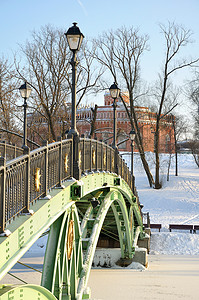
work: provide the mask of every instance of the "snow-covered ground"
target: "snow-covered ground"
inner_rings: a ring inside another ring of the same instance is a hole
[[[134,155],[134,170],[136,187],[138,191],[140,202],[144,205],[143,212],[149,212],[151,223],[161,223],[163,228],[160,233],[154,230],[151,239],[151,254],[199,254],[199,232],[196,234],[190,234],[189,231],[185,232],[174,231],[170,233],[168,229],[169,224],[186,224],[199,225],[199,170],[197,167],[191,154],[178,154],[178,166],[179,172],[178,176],[175,176],[175,160],[173,156],[170,171],[170,177],[168,182],[166,178],[167,172],[169,155],[161,155],[161,181],[163,185],[163,189],[157,190],[150,188],[146,177],[138,154],[134,154]],[[154,153],[147,153],[149,163],[154,176]],[[130,156],[124,155],[125,159],[130,167]]]
[[[144,204],[143,212],[150,212],[151,223],[161,223],[163,227],[160,233],[154,230],[151,236],[151,249],[149,257],[149,267],[146,271],[142,272],[143,268],[140,264],[133,263],[128,269],[120,268],[113,270],[112,268],[98,269],[92,269],[88,285],[92,291],[92,296],[96,299],[125,300],[138,299],[156,299],[160,300],[171,299],[189,299],[197,300],[199,293],[198,279],[199,273],[199,231],[196,235],[188,232],[169,232],[168,227],[169,223],[184,224],[194,224],[199,225],[199,169],[195,166],[194,161],[191,155],[179,155],[179,177],[174,177],[174,163],[172,161],[170,181],[166,182],[167,164],[168,157],[164,155],[160,158],[163,162],[161,169],[161,179],[163,183],[163,188],[159,190],[155,190],[149,187],[146,176],[143,170],[138,154],[135,154],[135,170],[136,186],[139,194],[140,202]],[[43,259],[47,239],[46,235],[37,241],[20,261],[42,271]],[[29,283],[40,284],[40,280],[41,274],[33,271],[25,272],[26,267],[16,264],[10,272]],[[18,280],[6,274],[1,283],[19,283]],[[153,154],[149,153],[151,167],[153,164]],[[130,166],[130,158],[126,154],[126,160]]]

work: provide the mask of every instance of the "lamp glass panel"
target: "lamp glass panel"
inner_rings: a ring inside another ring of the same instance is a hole
[[[67,39],[69,46],[70,49],[73,50],[79,50],[79,46],[80,42],[82,39],[80,35],[67,35]]]
[[[32,90],[28,87],[24,89],[20,89],[21,97],[24,98],[29,98],[31,91]]]
[[[78,51],[80,49],[84,36],[81,34],[79,44],[79,46]]]
[[[111,97],[114,99],[118,98],[119,94],[119,89],[110,89]]]
[[[131,132],[130,133],[130,137],[131,141],[134,141],[135,137],[135,132],[133,131]]]

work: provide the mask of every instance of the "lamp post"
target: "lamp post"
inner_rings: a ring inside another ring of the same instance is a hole
[[[73,171],[73,175],[72,175],[75,179],[79,180],[81,175],[79,157],[79,134],[76,127],[76,71],[78,63],[76,56],[77,51],[79,51],[82,41],[84,37],[76,23],[74,22],[72,28],[71,26],[65,34],[69,47],[73,54],[72,58],[70,62],[70,63],[72,67],[72,102],[71,123],[71,127],[68,133],[68,137],[73,139]]]
[[[131,167],[132,183],[132,189],[134,194],[135,185],[134,178],[134,174],[133,167],[134,165],[133,160],[134,156],[133,158],[134,152],[133,153],[134,149],[134,142],[136,134],[134,129],[132,129],[129,134],[131,142]]]
[[[27,112],[26,114],[27,110],[27,100],[29,97],[31,92],[31,88],[30,87],[27,83],[26,81],[23,85],[21,85],[19,89],[21,96],[24,100],[24,105],[23,103],[24,111],[24,128],[23,143],[22,147],[23,149],[27,148]]]
[[[114,82],[109,89],[110,93],[112,98],[114,99],[113,103],[112,107],[113,105],[113,141],[112,146],[115,150],[117,147],[116,143],[117,129],[117,123],[116,106],[116,100],[119,96],[120,90],[115,82]]]
[[[74,22],[72,28],[71,26],[65,34],[70,50],[74,53],[70,62],[70,63],[72,67],[72,103],[71,122],[71,127],[68,134],[69,136],[78,135],[78,132],[76,128],[76,71],[78,63],[76,56],[77,51],[79,51],[84,36],[80,31],[79,27],[77,27],[77,23]]]

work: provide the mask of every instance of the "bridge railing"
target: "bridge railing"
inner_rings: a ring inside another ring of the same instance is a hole
[[[15,158],[21,155],[23,155],[23,149],[18,147],[15,145],[9,144],[5,142],[0,142],[0,156],[4,157],[7,159],[5,160],[10,160]]]
[[[18,215],[22,212],[29,212],[32,203],[41,197],[45,197],[50,189],[56,186],[61,186],[62,181],[74,176],[73,175],[73,154],[74,148],[73,139],[60,140],[59,141],[51,144],[45,143],[43,147],[34,150],[30,152],[28,147],[25,151],[23,155],[11,160],[6,163],[5,157],[0,157],[0,233],[4,231],[8,223],[9,223]],[[100,141],[83,138],[80,138],[78,145],[80,174],[99,170],[100,171],[108,171],[116,173],[126,180],[130,187],[132,187],[133,178],[125,162],[113,148]]]
[[[111,172],[116,172],[120,176],[125,179],[125,180],[129,185],[132,189],[133,179],[130,171],[125,162],[119,154],[115,155],[115,150],[108,145],[100,141],[85,138],[81,138],[80,141],[80,167],[82,172],[98,171],[103,171],[103,170]],[[115,171],[117,167],[117,172]]]

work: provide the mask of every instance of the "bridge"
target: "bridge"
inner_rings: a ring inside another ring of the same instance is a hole
[[[1,280],[35,242],[38,238],[50,228],[42,274],[41,285],[24,284],[19,286],[5,285],[0,285],[0,299],[71,299],[90,299],[90,292],[87,286],[89,276],[96,247],[101,235],[107,235],[110,239],[117,237],[121,250],[121,260],[131,260],[135,253],[135,248],[139,239],[144,239],[145,235],[142,219],[142,214],[138,198],[133,193],[133,176],[117,150],[100,141],[77,136],[49,144],[45,142],[43,146],[32,151],[26,146],[22,152],[5,144],[0,146],[1,155],[0,160],[0,277]]]

